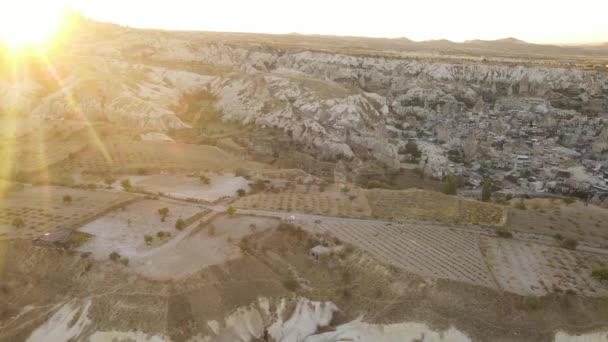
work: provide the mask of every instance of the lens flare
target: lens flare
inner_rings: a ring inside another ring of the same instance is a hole
[[[7,1],[0,5],[0,40],[4,45],[14,49],[26,47],[40,47],[48,43],[57,32],[61,23],[65,7],[59,2],[50,0],[46,1],[20,0],[22,1]]]

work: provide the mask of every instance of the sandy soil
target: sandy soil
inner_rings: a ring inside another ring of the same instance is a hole
[[[278,220],[273,219],[243,216],[230,217],[220,216],[204,226],[191,232],[187,237],[169,242],[141,256],[132,266],[136,272],[150,278],[159,280],[180,279],[212,265],[220,264],[241,255],[240,250],[237,246],[243,237],[278,226]],[[214,226],[214,233],[210,234],[209,226]]]
[[[106,260],[110,254],[115,251],[128,258],[136,258],[145,252],[155,248],[145,243],[144,235],[150,235],[157,239],[156,233],[160,231],[170,232],[174,237],[178,232],[175,228],[175,222],[180,218],[184,220],[202,211],[201,207],[169,200],[141,200],[126,206],[124,210],[118,209],[103,216],[98,219],[83,226],[79,230],[93,235],[93,237],[78,249],[84,252],[91,252],[97,260]],[[169,208],[169,216],[162,222],[157,210],[164,207]]]
[[[186,199],[194,198],[211,202],[226,196],[235,196],[240,188],[249,191],[248,182],[244,177],[224,176],[210,176],[211,184],[204,184],[199,178],[195,177],[160,175],[140,177],[135,177],[132,184],[145,190],[156,193],[165,193],[175,198]]]

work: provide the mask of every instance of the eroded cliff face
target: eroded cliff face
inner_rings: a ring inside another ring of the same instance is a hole
[[[159,130],[188,127],[186,123],[177,116],[174,109],[183,94],[197,89],[206,88],[218,98],[213,105],[223,114],[224,119],[277,128],[290,132],[294,140],[318,150],[323,157],[357,158],[353,151],[362,146],[386,166],[397,167],[397,150],[384,135],[385,124],[413,127],[426,120],[450,113],[458,113],[474,110],[484,111],[503,105],[500,98],[535,97],[554,107],[570,109],[593,115],[608,113],[608,78],[606,73],[563,68],[417,59],[401,59],[288,49],[251,43],[224,43],[202,39],[195,33],[160,33],[123,29],[120,34],[111,35],[107,38],[73,44],[70,51],[74,56],[85,56],[70,65],[59,90],[48,93],[36,91],[37,84],[31,80],[18,84],[0,83],[0,96],[4,99],[10,97],[13,108],[34,115],[46,117],[81,115],[91,118],[103,118],[130,127]]]

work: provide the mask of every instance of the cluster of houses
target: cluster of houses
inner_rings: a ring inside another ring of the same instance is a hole
[[[425,121],[422,125],[416,128],[416,141],[435,145],[446,162],[431,165],[430,174],[438,178],[450,174],[461,176],[470,190],[479,189],[484,178],[490,178],[499,187],[513,193],[552,193],[572,195],[583,198],[605,199],[608,195],[608,116],[586,116],[575,111],[552,108],[544,99],[511,97],[497,102],[494,108],[482,107],[477,110],[437,116]]]

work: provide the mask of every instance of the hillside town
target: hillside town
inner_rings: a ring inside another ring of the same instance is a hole
[[[608,119],[601,116],[587,116],[576,111],[553,108],[546,100],[536,98],[510,97],[497,100],[494,108],[480,101],[470,111],[446,111],[443,115],[427,116],[422,124],[412,124],[409,129],[394,129],[389,131],[393,137],[413,137],[423,152],[419,162],[425,174],[440,180],[449,174],[462,177],[465,187],[470,190],[479,189],[484,179],[488,177],[499,190],[494,196],[515,195],[535,195],[554,194],[569,195],[598,203],[603,203],[608,195],[608,129],[604,128]]]

